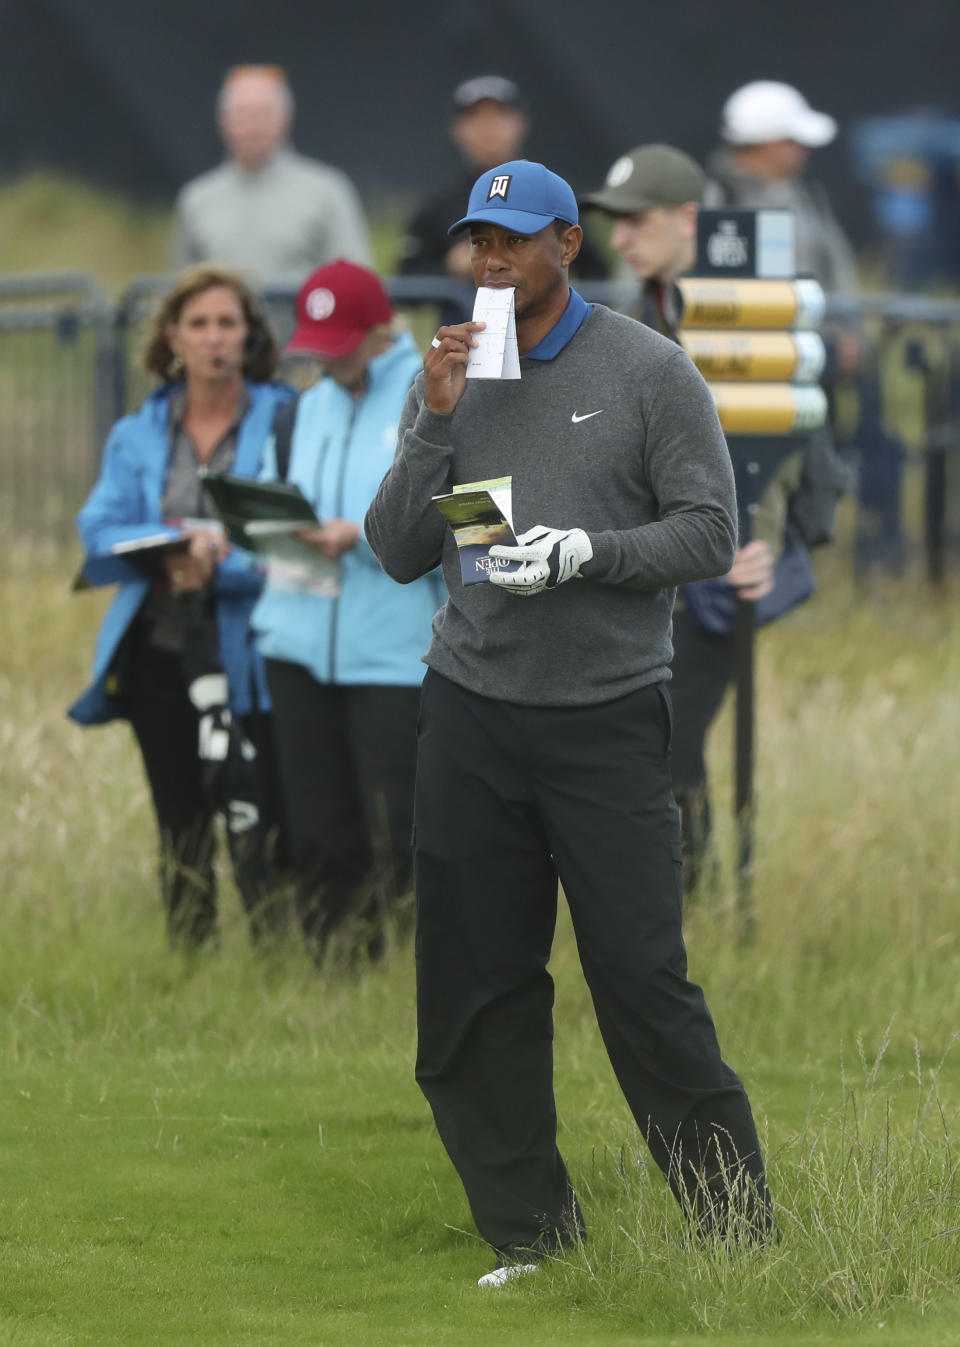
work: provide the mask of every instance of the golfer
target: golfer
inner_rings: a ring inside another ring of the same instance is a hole
[[[728,572],[736,542],[734,485],[727,451],[708,390],[685,353],[636,321],[583,301],[567,280],[582,237],[570,185],[542,165],[522,160],[498,165],[475,181],[466,214],[450,230],[469,229],[475,283],[513,289],[521,379],[466,379],[466,362],[480,324],[440,327],[405,405],[396,457],[365,519],[366,535],[388,574],[405,583],[424,575],[442,559],[450,599],[435,619],[421,701],[414,854],[417,897],[418,1079],[497,1265],[479,1284],[498,1286],[584,1232],[582,1215],[557,1144],[552,1075],[552,981],[547,970],[562,882],[605,1045],[636,1123],[699,1232],[763,1237],[772,1222],[757,1134],[743,1085],[723,1061],[701,989],[688,980],[681,926],[680,849],[669,762],[671,615],[676,585]],[[454,540],[430,499],[454,486],[511,475],[518,548],[498,548],[500,558],[522,563],[479,584],[462,585]]]

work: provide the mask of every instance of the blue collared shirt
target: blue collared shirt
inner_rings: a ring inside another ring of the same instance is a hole
[[[580,295],[571,287],[568,304],[563,314],[555,325],[537,345],[526,353],[525,357],[540,360],[551,360],[566,346],[589,315],[593,306],[586,303]]]

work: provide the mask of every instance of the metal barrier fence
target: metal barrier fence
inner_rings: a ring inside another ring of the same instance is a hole
[[[75,513],[92,480],[102,440],[112,418],[112,314],[103,289],[85,273],[63,272],[0,277],[0,460],[5,488],[0,496],[0,538],[23,534],[59,543],[72,533]]]
[[[150,317],[171,276],[140,277],[111,305],[94,279],[81,273],[51,273],[33,276],[0,277],[0,452],[5,484],[0,511],[0,537],[15,534],[62,544],[74,536],[73,518],[95,476],[104,439],[112,421],[140,403],[152,383],[137,363]],[[903,570],[909,545],[924,546],[929,579],[941,580],[950,562],[960,565],[960,303],[893,295],[868,295],[851,302],[834,298],[828,302],[828,329],[854,328],[860,336],[861,356],[859,369],[835,374],[830,392],[838,440],[851,446],[860,467],[853,563],[861,574],[877,569],[896,576]],[[445,277],[394,277],[385,281],[396,308],[407,318],[422,348],[441,322],[462,321],[472,314],[473,288]],[[282,340],[292,329],[296,287],[275,284],[264,288],[260,296]],[[586,299],[629,311],[637,293],[632,283],[595,282],[578,286]],[[922,507],[905,521],[904,487],[908,469],[920,472]],[[288,363],[283,372],[295,382],[303,381],[302,362]]]

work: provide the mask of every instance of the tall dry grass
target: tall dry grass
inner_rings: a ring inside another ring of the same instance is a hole
[[[562,1143],[586,1206],[591,1239],[495,1308],[471,1300],[472,1279],[489,1264],[410,1077],[414,1022],[409,948],[360,980],[317,978],[295,945],[272,962],[251,955],[238,902],[225,881],[223,945],[218,955],[185,966],[166,952],[154,883],[153,834],[142,776],[125,726],[81,731],[62,712],[86,680],[103,594],[68,595],[72,559],[18,548],[0,565],[0,861],[3,896],[0,1146],[18,1158],[1,1202],[12,1263],[0,1306],[28,1290],[39,1316],[49,1296],[41,1269],[60,1247],[63,1203],[71,1215],[62,1336],[35,1334],[22,1341],[54,1342],[114,1325],[101,1341],[151,1342],[100,1232],[105,1144],[120,1166],[109,1185],[112,1219],[140,1222],[135,1266],[159,1285],[176,1279],[177,1331],[198,1342],[491,1342],[506,1319],[523,1342],[601,1342],[749,1333],[766,1342],[884,1333],[883,1341],[950,1341],[952,1292],[960,1272],[960,1115],[957,776],[960,653],[952,602],[923,592],[857,595],[839,556],[821,563],[828,579],[818,600],[759,637],[759,724],[755,943],[739,947],[733,913],[729,712],[710,746],[725,882],[687,914],[691,975],[704,984],[727,1058],[748,1084],[767,1154],[782,1239],[763,1254],[691,1248],[660,1176],[652,1172],[602,1052],[567,921],[561,922],[553,964],[557,985],[557,1091]],[[210,1226],[209,1207],[231,1194],[225,1148],[243,1158],[242,1182],[259,1211],[250,1239],[292,1252],[264,1273],[287,1308],[282,1326],[245,1336],[235,1316],[263,1317],[271,1293],[258,1275],[241,1287],[226,1272],[234,1255],[228,1227]],[[172,1201],[175,1183],[184,1258],[150,1234]],[[304,1259],[318,1261],[324,1309],[303,1298]],[[307,1185],[322,1219],[282,1195]],[[370,1258],[389,1294],[371,1296]],[[138,1196],[143,1164],[151,1175],[153,1197]],[[86,1121],[69,1124],[68,1095]],[[55,1175],[37,1196],[36,1174]]]

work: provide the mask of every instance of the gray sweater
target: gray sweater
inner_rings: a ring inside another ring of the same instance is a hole
[[[396,458],[366,516],[365,534],[388,574],[406,584],[442,562],[450,599],[436,618],[426,663],[440,674],[483,696],[529,705],[572,706],[605,702],[670,676],[672,610],[676,585],[725,573],[732,565],[736,540],[736,503],[730,460],[710,393],[690,359],[672,343],[629,318],[598,306],[553,360],[521,359],[521,381],[471,381],[452,415],[434,414],[423,405],[423,375],[419,374],[402,413]],[[514,524],[518,533],[538,524],[587,531],[595,554],[577,579],[531,597],[516,597],[489,583],[463,586],[454,538],[430,498],[460,484],[512,474]]]

